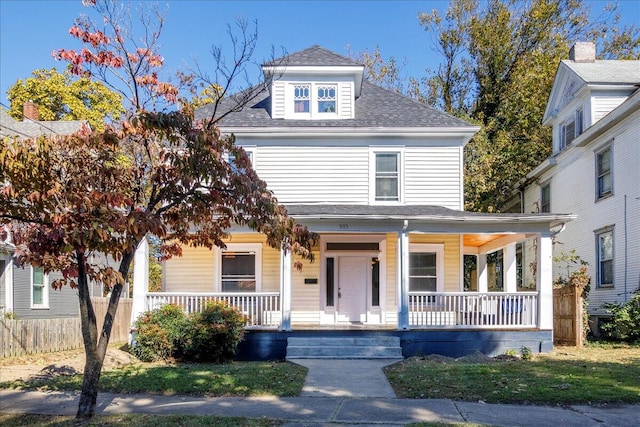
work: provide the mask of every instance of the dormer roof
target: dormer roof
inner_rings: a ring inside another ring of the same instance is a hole
[[[274,60],[264,63],[262,67],[268,67],[281,64],[284,62],[287,67],[302,66],[312,66],[316,67],[321,66],[358,66],[362,67],[364,65],[354,60],[335,53],[318,45],[314,45],[308,48]]]
[[[580,91],[587,89],[599,89],[626,90],[630,92],[640,85],[640,60],[596,60],[592,62],[578,62],[571,60],[562,60],[558,67],[543,119],[543,124],[548,125],[555,116],[577,96]]]

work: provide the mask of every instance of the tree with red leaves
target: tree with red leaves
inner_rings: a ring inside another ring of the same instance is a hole
[[[195,123],[189,109],[179,112],[148,111],[144,109],[159,99],[172,103],[178,101],[178,88],[157,78],[162,61],[156,50],[159,31],[149,31],[150,13],[142,14],[146,38],[145,46],[132,45],[133,39],[117,2],[86,2],[100,13],[107,29],[97,30],[86,17],[77,21],[70,33],[86,46],[80,51],[57,51],[55,55],[70,62],[75,73],[96,78],[123,93],[127,90],[132,112],[116,127],[109,127],[103,132],[85,130],[70,136],[42,137],[31,140],[6,139],[0,142],[0,225],[10,226],[19,261],[43,267],[46,272],[61,271],[63,278],[53,283],[53,288],[67,285],[78,288],[80,311],[86,360],[77,418],[91,418],[94,414],[101,371],[119,300],[137,247],[147,235],[157,236],[162,243],[159,250],[164,258],[180,255],[182,245],[224,247],[223,240],[232,225],[238,224],[265,234],[271,246],[293,252],[302,259],[311,259],[316,236],[290,218],[252,168],[245,151],[234,144],[233,136],[222,136],[213,117],[205,123]],[[111,293],[103,328],[99,332],[87,285],[92,281],[103,283]],[[242,62],[253,47],[240,43]],[[109,262],[93,263],[94,255],[106,256]],[[118,76],[123,86],[108,83],[108,77]],[[243,63],[236,63],[231,69],[241,69]],[[243,39],[255,44],[255,38]]]

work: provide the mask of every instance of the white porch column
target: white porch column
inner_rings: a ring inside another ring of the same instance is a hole
[[[516,254],[516,243],[511,243],[503,248],[503,258],[505,273],[504,278],[505,282],[504,291],[507,292],[517,292],[517,277]]]
[[[538,327],[543,330],[553,330],[553,303],[552,250],[552,239],[549,232],[543,232],[537,238],[537,273],[536,282],[539,295],[538,300]]]
[[[291,295],[292,285],[291,281],[292,263],[291,251],[286,251],[281,248],[280,288],[281,319],[280,330],[287,331],[291,331]]]
[[[409,238],[407,230],[408,222],[405,220],[404,226],[398,237],[399,267],[399,281],[400,303],[398,319],[398,329],[403,330],[409,329],[409,298],[408,294],[409,290]]]
[[[147,239],[145,236],[139,244],[134,256],[133,287],[133,296],[131,316],[131,325],[147,309],[146,302],[148,287],[149,265],[149,248]],[[130,344],[133,339],[130,335]]]
[[[478,292],[488,292],[488,283],[487,260],[487,253],[481,253],[477,255],[477,265],[478,287]]]

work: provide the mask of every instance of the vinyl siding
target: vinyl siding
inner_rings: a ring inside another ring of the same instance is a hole
[[[321,201],[327,203],[367,203],[369,195],[369,155],[367,147],[346,147],[334,148],[312,147],[258,147],[256,151],[256,162],[254,166],[261,179],[265,180],[280,202],[285,203],[312,203]]]
[[[349,119],[354,118],[354,107],[353,109],[354,100],[353,83],[349,82],[342,82],[339,84],[338,99],[338,105],[337,109],[339,117],[345,119]]]
[[[320,258],[319,245],[312,252],[315,258],[314,264],[307,261],[302,262],[303,266],[300,272],[292,265],[292,276],[291,280],[292,290],[291,313],[291,319],[292,325],[299,324],[320,324],[320,288],[321,284],[320,277]],[[318,278],[318,284],[304,284],[304,278]]]
[[[591,98],[592,110],[592,123],[596,122],[613,110],[623,102],[628,96],[614,95],[596,95]]]
[[[405,204],[424,204],[442,206],[454,209],[461,209],[462,191],[461,175],[459,169],[461,150],[457,147],[438,147],[422,148],[406,147],[405,152]]]
[[[571,148],[557,157],[558,164],[539,178],[538,182],[551,184],[551,212],[577,214],[579,218],[567,224],[565,230],[557,236],[553,250],[555,256],[574,250],[581,258],[589,263],[589,272],[592,278],[591,290],[588,297],[590,314],[604,314],[601,305],[605,302],[624,302],[625,284],[625,262],[626,258],[626,284],[627,294],[640,287],[640,214],[640,167],[640,147],[637,142],[640,131],[640,111],[637,111],[624,121],[585,146]],[[594,232],[607,226],[614,226],[614,288],[596,288],[596,238]],[[613,195],[596,201],[595,153],[611,142],[613,161]],[[539,185],[533,184],[525,190],[525,212],[536,211],[534,202],[539,200]],[[554,265],[554,277],[563,273],[559,265]],[[627,204],[625,237],[625,194]],[[535,253],[529,244],[528,252]],[[627,252],[625,258],[625,239]]]
[[[285,114],[285,83],[280,81],[273,82],[272,91],[272,118],[284,118]]]
[[[292,140],[281,146],[277,141],[240,140],[240,145],[252,146],[255,153],[254,167],[281,203],[308,203],[369,204],[373,189],[369,187],[376,184],[371,175],[375,171],[370,152],[379,146],[390,147],[397,145],[398,141],[389,140],[386,146],[383,141],[377,141],[375,146],[369,146],[370,140],[348,140],[332,142],[329,147],[327,141],[318,141],[317,146],[305,140]],[[401,181],[404,193],[401,197],[406,204],[418,204],[444,206],[453,209],[460,209],[463,195],[460,168],[462,151],[458,145],[431,147],[398,147],[398,152],[403,151],[404,162],[401,166]]]
[[[220,290],[216,286],[217,281],[215,264],[218,258],[217,251],[204,248],[183,247],[183,256],[173,258],[165,262],[163,273],[163,290],[167,292],[215,292]],[[258,234],[235,234],[225,243],[262,243],[262,251],[261,292],[280,292],[280,252],[266,245],[266,238]]]
[[[48,318],[71,317],[77,317],[79,314],[79,307],[77,291],[69,286],[65,286],[59,290],[55,290],[50,287],[51,283],[56,280],[62,278],[61,273],[52,273],[48,275],[48,308],[31,309],[31,269],[28,265],[24,267],[13,267],[14,292],[14,311],[20,319]]]

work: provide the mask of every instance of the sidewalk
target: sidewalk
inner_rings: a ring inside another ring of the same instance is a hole
[[[285,427],[335,427],[346,425],[351,427],[380,426],[401,426],[413,422],[472,423],[496,426],[510,426],[535,427],[551,425],[570,427],[613,426],[617,427],[640,426],[640,405],[633,405],[594,407],[583,405],[572,405],[567,407],[493,404],[455,401],[447,399],[396,399],[382,372],[382,366],[396,361],[362,360],[334,360],[328,361],[306,359],[293,361],[308,367],[309,371],[300,397],[207,398],[203,397],[99,394],[96,412],[104,414],[121,414],[125,413],[158,414],[212,415],[226,417],[268,418],[285,420]],[[0,390],[0,412],[75,415],[78,398],[77,392],[49,392]]]

